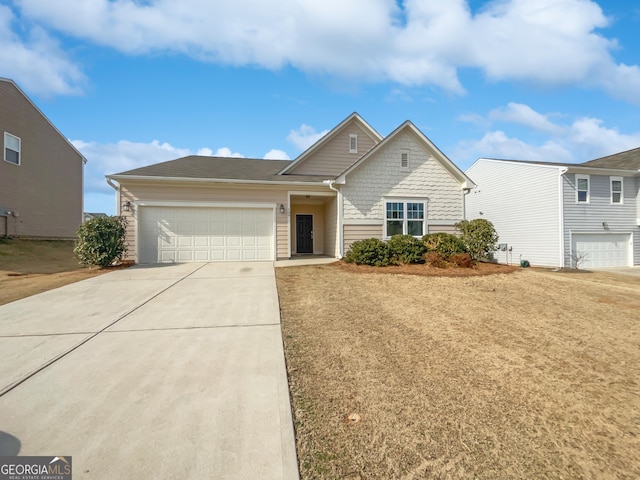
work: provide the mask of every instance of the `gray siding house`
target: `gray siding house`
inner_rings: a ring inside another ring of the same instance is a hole
[[[2,141],[2,159],[0,163],[0,236],[9,236],[43,238],[73,238],[83,219],[83,166],[85,159],[12,80],[0,78],[0,133]]]
[[[500,237],[500,242],[508,245],[507,250],[497,252],[499,260],[517,262],[526,259],[533,265],[556,267],[574,267],[589,268],[640,265],[640,148],[578,164],[501,160],[480,158],[466,172],[478,184],[467,197],[465,211],[468,218],[485,218],[493,222]]]
[[[128,218],[129,259],[142,263],[209,261],[268,261],[310,254],[342,257],[353,241],[373,237],[383,239],[399,233],[421,236],[429,232],[453,231],[455,223],[463,218],[465,195],[475,184],[408,120],[384,139],[355,112],[293,161],[225,158],[191,156],[107,176],[107,181],[116,191],[120,213]]]

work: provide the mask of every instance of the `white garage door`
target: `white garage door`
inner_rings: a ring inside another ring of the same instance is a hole
[[[162,207],[144,206],[139,209],[139,263],[201,262],[230,261],[273,261],[274,241],[274,209],[266,208],[189,207]]]
[[[632,266],[631,249],[631,234],[573,234],[572,254],[584,255],[584,260],[579,268],[588,268]]]

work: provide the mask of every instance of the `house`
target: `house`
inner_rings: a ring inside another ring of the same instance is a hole
[[[493,222],[501,242],[505,243],[507,250],[497,252],[499,261],[527,259],[532,265],[555,267],[572,267],[589,268],[640,265],[640,148],[578,164],[503,160],[480,158],[466,171],[478,184],[467,197],[466,214],[467,218],[485,218]]]
[[[83,166],[86,161],[80,152],[72,145],[13,81],[5,78],[0,78],[0,133],[2,137],[2,160],[0,164],[0,236],[10,236],[42,238],[73,238],[83,219]]]
[[[86,222],[95,218],[103,217],[107,217],[107,214],[103,213],[91,212],[84,212],[83,217],[83,223]]]
[[[293,161],[191,156],[107,176],[107,182],[116,189],[119,214],[128,218],[128,259],[141,263],[208,261],[269,261],[307,254],[323,255],[340,258],[355,240],[376,237],[381,239],[403,233],[419,236],[431,232],[452,232],[456,222],[463,218],[465,195],[475,184],[408,120],[384,139],[355,112]]]

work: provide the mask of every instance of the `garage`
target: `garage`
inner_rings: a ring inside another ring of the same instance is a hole
[[[249,207],[197,207],[141,206],[138,210],[138,246],[138,263],[211,262],[238,261],[272,261],[274,257],[274,207],[263,208]]]
[[[580,266],[580,268],[586,268],[621,267],[632,266],[632,247],[631,234],[590,234],[572,234],[572,259],[576,255],[585,257]]]

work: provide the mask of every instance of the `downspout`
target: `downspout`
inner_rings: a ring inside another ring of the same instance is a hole
[[[120,216],[121,215],[120,206],[121,202],[120,193],[120,185],[118,184],[119,185],[114,184],[112,179],[108,177],[106,177],[107,182],[110,186],[116,190],[116,215]]]
[[[341,193],[338,189],[334,187],[335,180],[324,180],[323,183],[328,184],[329,188],[337,193],[337,221],[338,243],[338,258],[342,260],[343,254],[343,239],[342,216],[342,198]]]
[[[564,167],[559,169],[559,188],[558,192],[559,196],[559,228],[560,250],[560,258],[559,267],[565,267],[565,248],[564,215],[564,203],[563,180],[564,174],[568,172],[568,168]]]

